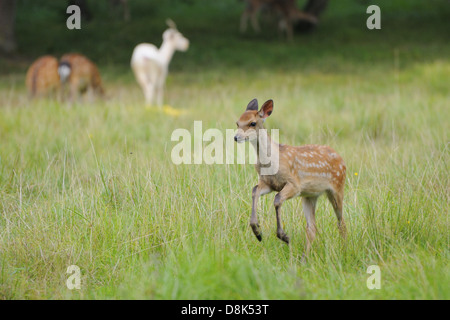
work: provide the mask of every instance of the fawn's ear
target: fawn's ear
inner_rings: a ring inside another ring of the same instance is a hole
[[[263,119],[264,119],[271,115],[271,114],[273,110],[273,100],[269,100],[264,103],[259,112],[260,117]]]
[[[250,110],[254,110],[257,111],[258,109],[258,103],[257,99],[252,99],[254,100],[250,101],[247,107],[246,111]]]

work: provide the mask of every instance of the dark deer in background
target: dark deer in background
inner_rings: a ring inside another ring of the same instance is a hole
[[[286,32],[288,40],[293,40],[293,25],[300,21],[305,21],[311,24],[316,25],[318,21],[317,17],[312,14],[300,10],[297,6],[295,0],[245,0],[246,6],[241,16],[240,26],[240,30],[243,34],[246,31],[249,18],[255,32],[260,32],[260,28],[258,20],[258,16],[263,7],[275,13],[279,16],[279,23],[278,25],[279,31]]]

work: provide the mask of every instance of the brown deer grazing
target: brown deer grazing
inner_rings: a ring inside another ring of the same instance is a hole
[[[60,76],[62,84],[69,83],[70,93],[70,99],[73,101],[77,96],[80,91],[82,93],[88,90],[91,90],[101,95],[104,95],[104,90],[102,86],[102,81],[97,67],[93,62],[83,55],[75,53],[70,53],[62,56],[59,63],[58,72]]]
[[[254,98],[248,105],[246,110],[237,121],[237,130],[234,140],[238,142],[250,141],[257,152],[257,160],[256,167],[259,177],[259,182],[252,190],[252,208],[250,225],[258,241],[262,240],[261,233],[256,213],[258,198],[273,191],[277,191],[274,202],[276,213],[278,238],[289,244],[289,239],[282,227],[280,216],[280,212],[283,202],[297,196],[301,196],[307,225],[306,232],[307,238],[306,254],[308,254],[316,234],[315,213],[317,198],[325,192],[332,205],[336,214],[341,235],[345,238],[346,228],[343,216],[343,202],[346,167],[342,158],[329,146],[315,145],[291,146],[276,143],[272,141],[263,126],[265,119],[273,112],[273,100],[267,100],[258,112],[258,101]],[[262,171],[268,163],[262,156],[271,154],[271,161],[277,161],[277,163],[271,163],[277,170],[266,175]]]
[[[49,55],[45,55],[37,59],[29,68],[26,75],[26,86],[28,90],[30,97],[34,97],[44,95],[50,93],[55,93],[59,91],[60,85],[60,78],[58,74],[58,60],[54,57]]]

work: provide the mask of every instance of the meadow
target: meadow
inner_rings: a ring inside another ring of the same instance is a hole
[[[131,2],[132,19],[129,23],[110,16],[99,1],[92,5],[95,20],[84,24],[81,31],[70,31],[65,28],[64,2],[19,0],[17,28],[20,58],[0,60],[0,299],[449,299],[449,159],[450,44],[448,37],[450,8],[447,1],[371,1],[382,9],[382,29],[371,31],[366,28],[366,1],[332,0],[319,28],[311,34],[296,35],[292,44],[279,37],[270,21],[263,23],[263,34],[238,34],[239,17],[244,4],[236,0],[198,1]],[[295,145],[311,143],[330,145],[341,154],[347,165],[344,213],[349,234],[344,242],[339,236],[335,215],[325,196],[319,200],[316,214],[318,233],[313,250],[305,263],[300,262],[305,246],[305,222],[299,197],[283,204],[282,221],[292,243],[288,246],[277,238],[273,193],[260,198],[258,213],[264,240],[258,243],[249,226],[252,187],[257,183],[257,173],[252,165],[174,165],[169,156],[175,143],[169,139],[176,128],[192,129],[194,121],[203,120],[203,128],[235,129],[235,122],[252,98],[274,99],[274,112],[266,122],[266,129],[280,129],[280,142]],[[108,99],[82,99],[71,106],[51,99],[28,100],[24,83],[26,67],[35,58],[48,52],[59,56],[68,50],[84,53],[99,65]],[[165,94],[166,108],[147,107],[128,65],[132,50],[138,42],[160,43],[166,17],[171,17],[192,44],[187,52],[174,54]],[[66,285],[69,265],[79,265],[82,275],[81,290],[69,290]],[[367,289],[368,266],[379,265],[381,272],[381,290]]]

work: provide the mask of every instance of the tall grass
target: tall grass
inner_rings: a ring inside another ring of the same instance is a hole
[[[342,7],[332,2],[322,26],[314,35],[300,36],[290,45],[269,35],[240,37],[237,33],[240,3],[227,2],[186,5],[171,15],[192,42],[191,50],[175,55],[167,85],[166,100],[179,114],[142,106],[142,93],[134,82],[125,60],[131,47],[118,46],[117,54],[108,50],[105,60],[99,59],[109,96],[109,100],[82,101],[71,107],[47,99],[27,101],[19,64],[0,78],[0,297],[6,299],[75,299],[98,298],[203,299],[449,299],[449,294],[448,144],[449,92],[445,81],[450,77],[449,46],[442,34],[424,37],[442,23],[443,14],[414,0],[402,7],[392,4],[386,14],[383,35],[368,32],[358,10],[360,2],[346,1]],[[265,127],[280,129],[280,142],[297,145],[306,143],[329,144],[344,157],[348,170],[343,211],[349,231],[346,242],[339,237],[333,210],[324,197],[319,200],[317,214],[318,235],[307,263],[300,263],[305,244],[305,223],[299,199],[290,200],[282,206],[282,221],[292,243],[288,247],[276,238],[273,193],[261,198],[258,212],[264,239],[258,243],[248,225],[251,206],[251,190],[258,178],[252,165],[174,165],[170,160],[172,130],[179,128],[192,129],[194,120],[203,120],[203,128],[231,129],[247,102],[253,98],[275,100],[275,109]],[[77,264],[82,271],[82,290],[67,290],[67,266]],[[381,290],[369,290],[366,285],[368,265],[381,267]],[[406,29],[421,19],[432,22],[418,31],[421,40],[411,37]],[[137,11],[127,29],[155,24]],[[227,22],[209,30],[201,42],[201,33],[213,20]],[[86,42],[101,36],[86,26]],[[158,19],[164,21],[169,5],[159,8]],[[45,50],[43,43],[26,52],[31,55]],[[78,45],[68,42],[61,42],[61,50]],[[101,57],[96,48],[86,49],[94,57]],[[104,39],[98,46],[107,46],[114,39]],[[161,26],[148,32],[160,36]],[[73,33],[53,30],[54,36]],[[56,17],[50,26],[59,29]],[[139,39],[129,36],[127,44]],[[135,1],[135,9],[145,4]],[[341,24],[344,18],[352,27]],[[24,16],[32,14],[23,7]],[[25,23],[18,26],[26,32]],[[31,36],[20,41],[32,41]]]

